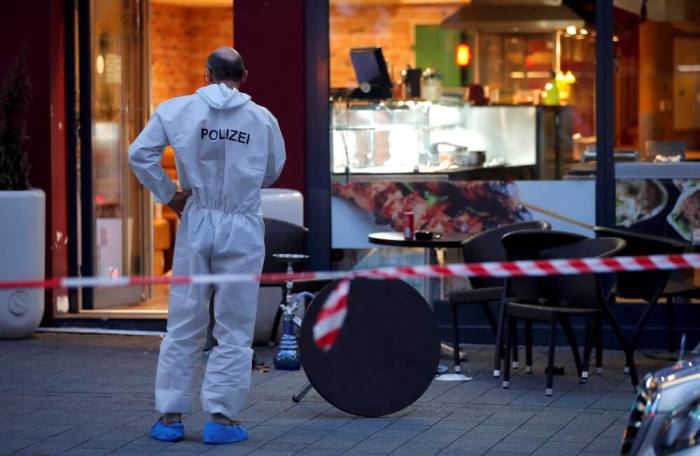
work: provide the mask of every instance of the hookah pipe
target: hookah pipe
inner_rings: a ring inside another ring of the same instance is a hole
[[[292,295],[293,282],[288,281],[286,285],[287,291],[285,302],[280,305],[283,312],[283,334],[281,338],[278,351],[274,358],[273,362],[276,369],[281,370],[299,370],[301,367],[301,363],[297,338],[294,332],[294,325],[301,327],[301,318],[294,313],[301,302],[305,303],[307,298],[313,299],[315,295],[309,292],[303,292],[299,293],[295,296]],[[288,265],[288,274],[293,272],[291,261]]]

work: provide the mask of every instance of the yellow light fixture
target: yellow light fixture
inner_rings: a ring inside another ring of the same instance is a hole
[[[566,28],[566,33],[570,35],[576,35],[577,33],[577,28],[573,25],[571,25]]]
[[[464,43],[460,43],[457,48],[456,55],[456,62],[458,66],[463,67],[467,67],[471,63],[472,59],[472,54],[471,49],[468,44]]]
[[[99,75],[103,74],[105,70],[105,60],[102,54],[97,55],[96,64],[96,70]]]

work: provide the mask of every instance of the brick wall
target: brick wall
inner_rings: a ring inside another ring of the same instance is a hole
[[[154,108],[161,102],[173,97],[189,94],[204,84],[205,61],[209,53],[217,47],[233,44],[233,8],[186,7],[156,3],[151,4],[151,54],[152,68],[151,72],[152,104]]]
[[[414,46],[415,42],[414,31],[416,25],[430,25],[439,24],[443,19],[457,10],[459,6],[451,5],[398,5],[396,6],[332,6],[330,10],[330,57],[331,87],[355,87],[357,83],[349,56],[350,49],[354,47],[369,47],[377,45],[382,47],[389,72],[394,80],[400,78],[400,72],[408,64],[415,66]]]
[[[155,108],[161,102],[170,98],[191,93],[203,84],[204,62],[209,52],[219,46],[233,43],[233,8],[196,8],[156,3],[152,3],[151,14],[152,103]],[[382,46],[390,74],[396,79],[400,77],[400,71],[408,64],[415,65],[414,46],[414,29],[416,25],[438,24],[459,7],[452,5],[398,5],[394,6],[331,6],[330,11],[330,67],[332,87],[355,87],[356,81],[349,56],[349,50],[354,47]]]

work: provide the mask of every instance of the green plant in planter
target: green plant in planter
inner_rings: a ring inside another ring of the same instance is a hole
[[[30,189],[28,151],[29,137],[26,130],[26,118],[32,98],[32,89],[26,66],[26,53],[24,49],[11,65],[0,85],[0,191],[7,190],[26,190]]]

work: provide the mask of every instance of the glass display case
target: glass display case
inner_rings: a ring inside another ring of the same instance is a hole
[[[543,121],[546,107],[530,106],[472,106],[461,102],[441,103],[410,101],[397,101],[379,102],[335,101],[332,107],[331,134],[332,168],[333,174],[438,174],[461,175],[469,179],[487,172],[492,178],[499,169],[505,172],[516,168],[529,171],[519,178],[545,177],[537,170],[553,159],[545,153],[548,137],[556,137],[560,131],[543,132],[538,130],[549,124]]]
[[[333,105],[332,126],[332,168],[334,173],[411,173],[432,172],[446,168],[452,165],[446,153],[456,156],[464,147],[457,142],[453,143],[449,141],[460,128],[461,114],[461,106],[448,106],[421,102],[367,103],[337,102]]]

